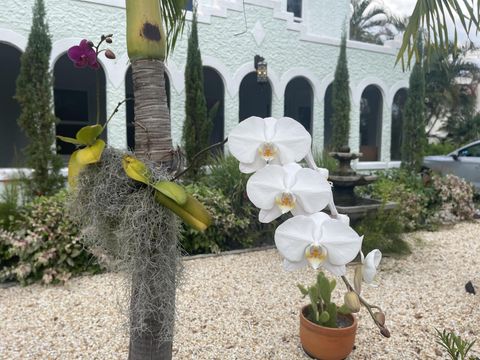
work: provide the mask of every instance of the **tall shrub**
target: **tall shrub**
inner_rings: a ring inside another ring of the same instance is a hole
[[[332,143],[333,149],[337,151],[344,146],[348,146],[349,139],[350,113],[349,75],[346,54],[346,36],[344,32],[341,42],[340,53],[337,64],[333,83],[332,104],[333,109],[332,122]]]
[[[55,143],[55,127],[56,119],[53,113],[52,104],[52,92],[53,78],[49,68],[49,61],[52,45],[48,25],[45,18],[45,8],[43,0],[36,0],[33,10],[33,21],[26,49],[21,58],[21,65],[20,74],[17,80],[16,97],[21,107],[21,114],[17,121],[29,140],[26,149],[27,165],[34,170],[29,181],[28,192],[30,196],[49,195],[55,193],[63,186],[63,179],[60,173],[62,162],[60,158],[55,152],[53,147]]]
[[[185,71],[185,81],[186,97],[185,110],[186,116],[183,128],[183,143],[188,165],[192,165],[192,160],[196,154],[209,145],[210,134],[212,127],[212,122],[208,115],[207,107],[204,93],[203,80],[203,70],[200,50],[198,42],[197,19],[197,13],[195,9],[193,16],[192,26],[188,42],[188,46],[187,59]],[[196,160],[191,174],[196,175],[205,158]]]
[[[417,62],[414,66],[411,73],[409,81],[409,90],[405,106],[403,124],[403,133],[401,153],[402,167],[412,171],[420,171],[427,142],[425,128],[425,78],[423,68],[421,63]]]

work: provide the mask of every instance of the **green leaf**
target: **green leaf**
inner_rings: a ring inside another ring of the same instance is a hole
[[[308,295],[308,291],[303,285],[299,284],[297,284],[297,286],[301,292],[304,297],[307,295]]]
[[[333,292],[333,291],[336,287],[336,280],[334,279],[333,278],[330,282],[330,291]]]
[[[171,199],[180,205],[184,205],[187,201],[187,193],[183,187],[173,182],[167,181],[159,181],[152,185],[155,189]]]
[[[162,205],[169,209],[177,215],[182,218],[183,221],[194,229],[198,231],[204,231],[211,223],[211,217],[210,215],[201,203],[190,195],[187,195],[187,200],[185,205],[181,206],[177,203],[171,199],[160,192],[156,191],[155,194],[155,200]]]
[[[338,313],[346,315],[351,313],[351,310],[344,304],[338,308],[337,311]]]
[[[319,289],[320,295],[323,300],[326,304],[329,304],[331,300],[331,294],[330,283],[328,279],[324,277],[320,279],[319,284]]]
[[[324,311],[320,314],[319,319],[320,323],[325,323],[329,321],[330,317],[329,313],[326,311]]]
[[[74,188],[76,184],[76,179],[81,170],[86,166],[79,163],[77,158],[79,150],[78,150],[71,154],[68,165],[68,182],[71,188]]]
[[[122,164],[127,176],[134,180],[141,182],[148,185],[150,184],[150,178],[151,176],[148,169],[144,163],[134,157],[129,155],[125,155],[122,160]]]
[[[78,131],[76,135],[76,139],[82,144],[89,145],[93,145],[97,139],[97,137],[101,134],[103,130],[103,126],[102,126],[98,124],[96,125],[86,126],[82,128]]]
[[[96,163],[100,160],[102,154],[106,144],[103,140],[99,139],[94,142],[94,144],[83,149],[77,150],[77,160],[79,164],[86,165]]]
[[[332,328],[337,328],[337,307],[335,303],[329,303],[326,310],[329,314],[330,318],[329,319],[324,325]]]
[[[85,145],[85,144],[81,142],[74,138],[67,137],[61,136],[55,136],[59,139],[64,142],[73,144],[78,145]]]

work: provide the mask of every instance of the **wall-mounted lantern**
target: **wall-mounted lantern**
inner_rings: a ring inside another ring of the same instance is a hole
[[[254,65],[256,70],[257,78],[257,82],[261,84],[263,83],[267,83],[268,82],[268,78],[267,63],[266,63],[264,58],[258,55],[255,55],[254,60]]]

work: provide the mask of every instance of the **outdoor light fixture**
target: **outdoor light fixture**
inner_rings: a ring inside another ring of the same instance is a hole
[[[256,70],[257,78],[257,82],[260,83],[264,83],[268,82],[268,78],[267,65],[264,58],[258,55],[257,54],[254,58],[254,65]]]

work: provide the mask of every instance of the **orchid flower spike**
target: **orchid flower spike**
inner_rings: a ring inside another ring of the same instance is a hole
[[[230,133],[228,137],[228,145],[230,152],[236,159],[240,161],[240,171],[244,173],[252,173],[264,167],[268,164],[286,164],[302,160],[307,154],[311,147],[311,137],[307,130],[300,123],[293,119],[286,117],[276,119],[271,117],[267,118],[263,118],[252,116],[239,123]]]
[[[361,257],[362,266],[363,280],[368,284],[372,283],[376,274],[377,270],[382,258],[382,254],[379,249],[375,249],[368,253],[366,257],[360,251]]]
[[[336,276],[342,276],[346,274],[346,264],[352,261],[360,250],[363,238],[358,235],[353,229],[340,220],[333,219],[325,213],[320,212],[309,216],[300,215],[287,220],[278,227],[275,233],[275,243],[279,251],[285,259],[284,266],[286,270],[294,270],[305,266],[309,263],[315,270],[321,266]]]

